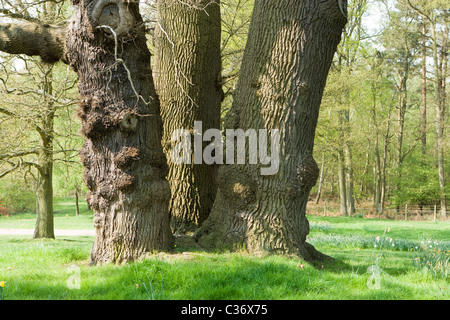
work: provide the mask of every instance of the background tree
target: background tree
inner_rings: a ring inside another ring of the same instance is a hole
[[[60,68],[55,70],[54,65],[32,58],[13,56],[10,61],[20,62],[23,68],[19,70],[3,64],[3,74],[1,78],[3,85],[2,90],[5,95],[0,108],[0,116],[4,125],[9,124],[9,132],[4,137],[7,141],[8,148],[0,157],[0,166],[4,168],[3,176],[15,170],[22,169],[31,174],[35,181],[36,209],[37,217],[34,238],[54,238],[53,215],[53,168],[56,161],[67,159],[68,153],[74,153],[73,148],[67,148],[55,140],[63,139],[61,134],[66,135],[69,127],[65,127],[66,132],[59,131],[55,122],[55,118],[76,102],[74,95],[70,92],[74,85],[73,75]],[[7,49],[12,53],[32,53],[27,49],[34,50],[38,48],[28,47],[27,41],[35,41],[29,32],[35,31],[39,34],[44,31],[46,23],[58,23],[65,20],[63,5],[45,1],[38,4],[31,3],[26,6],[20,1],[14,7],[10,2],[2,1],[3,8],[2,12],[5,18],[18,19],[26,22],[19,25],[0,24],[0,47]],[[46,53],[42,53],[43,60],[52,58]],[[21,130],[11,136],[11,131]]]
[[[351,120],[354,113],[354,102],[355,94],[351,91],[356,84],[347,80],[355,71],[357,67],[357,60],[361,52],[361,38],[363,35],[362,22],[363,16],[367,9],[367,1],[350,1],[348,9],[348,21],[343,33],[343,38],[337,50],[333,71],[339,74],[333,81],[334,91],[334,101],[331,102],[336,110],[338,117],[337,121],[340,143],[335,144],[338,162],[338,173],[340,204],[340,213],[346,215],[351,215],[355,213],[354,187],[354,177],[352,144],[353,144]]]
[[[437,164],[439,180],[440,198],[440,208],[442,217],[446,217],[446,203],[445,180],[444,151],[445,116],[446,110],[446,83],[448,58],[447,51],[447,47],[449,30],[448,26],[449,22],[449,12],[445,1],[437,0],[424,3],[411,0],[401,0],[400,2],[415,11],[422,19],[428,23],[430,31],[430,36],[434,79],[434,101],[436,116],[435,126],[436,130],[436,144]],[[439,45],[439,34],[438,29],[440,23],[444,26],[441,35],[441,42]]]
[[[324,150],[335,150],[332,158],[329,153],[325,153],[325,162],[329,164],[323,179],[326,183],[322,187],[322,199],[332,205],[335,200],[342,205],[342,215],[346,212],[347,203],[346,198],[347,192],[337,193],[339,180],[331,172],[338,172],[339,158],[339,150],[341,150],[341,177],[345,177],[345,140],[351,141],[355,206],[357,212],[373,203],[373,212],[380,214],[388,214],[384,209],[408,204],[430,205],[440,202],[440,198],[435,198],[437,185],[433,180],[439,181],[437,160],[433,163],[432,159],[437,157],[435,144],[426,143],[426,151],[418,147],[425,136],[435,140],[436,133],[426,122],[437,117],[435,108],[424,110],[424,102],[428,105],[435,105],[433,63],[430,32],[425,33],[425,51],[423,41],[423,18],[403,1],[378,1],[369,4],[362,18],[359,31],[352,29],[352,7],[361,3],[349,3],[349,21],[344,38],[340,45],[332,67],[325,91],[316,138],[316,156],[321,158]],[[438,20],[438,56],[443,57],[441,44],[445,38],[445,26],[442,13]],[[382,12],[382,20],[376,24],[376,29],[370,28],[370,19],[367,14],[374,11]],[[347,52],[353,53],[349,69],[339,68],[339,56],[345,62]],[[438,1],[434,4],[436,12],[442,12],[444,5]],[[445,60],[439,58],[439,69],[445,69]],[[349,110],[351,122],[345,121],[345,109]],[[427,69],[425,73],[428,79],[424,82],[424,64]],[[338,73],[340,69],[346,72],[341,78]],[[348,183],[344,183],[341,189],[346,191]],[[350,30],[354,30],[352,38],[348,37]],[[447,139],[443,138],[443,146],[447,144]],[[427,93],[424,99],[424,84]],[[445,195],[449,192],[446,186]],[[350,47],[350,51],[344,48]],[[424,52],[428,55],[423,57]]]

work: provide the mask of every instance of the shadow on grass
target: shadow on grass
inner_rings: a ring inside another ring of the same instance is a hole
[[[226,249],[221,250],[219,249],[209,249],[201,247],[191,236],[184,235],[182,236],[176,237],[175,248],[171,253],[192,252],[202,252],[206,254],[221,254],[233,252],[240,252],[239,250],[235,251],[231,251]],[[318,261],[314,263],[309,263],[298,257],[290,257],[291,261],[296,261],[300,264],[306,265],[307,264],[313,267],[318,270],[322,270],[322,269],[335,272],[344,272],[352,270],[352,266],[348,264],[341,259],[329,256],[329,258],[322,261]],[[246,254],[244,250],[240,251],[244,254]]]
[[[242,251],[235,252],[203,249],[190,237],[178,237],[172,252],[154,254],[141,261],[124,265],[108,265],[93,267],[87,265],[90,244],[87,239],[80,244],[80,248],[76,249],[63,240],[59,241],[51,240],[41,242],[50,246],[37,246],[40,241],[22,240],[23,249],[8,253],[10,257],[21,255],[14,263],[8,257],[4,262],[18,269],[6,271],[0,276],[8,276],[7,283],[6,299],[20,299],[145,300],[205,300],[232,300],[236,299],[251,300],[289,300],[388,299],[426,299],[443,298],[433,291],[433,284],[418,278],[409,283],[400,276],[408,270],[404,265],[405,259],[409,259],[408,253],[404,252],[397,258],[398,252],[392,252],[394,259],[387,258],[381,266],[379,289],[371,289],[368,284],[371,275],[368,271],[376,261],[378,252],[374,250],[361,250],[326,247],[316,248],[335,259],[313,267],[299,258],[290,258],[276,255],[263,257],[252,256]],[[79,267],[80,289],[69,289],[66,284],[71,274],[67,272],[72,264]],[[31,242],[36,244],[31,250],[25,246]],[[40,257],[40,262],[30,263]],[[415,288],[424,287],[424,292]],[[24,254],[33,255],[27,258]]]
[[[307,266],[301,267],[291,259],[274,256],[259,258],[243,255],[221,254],[205,254],[200,253],[175,258],[180,255],[154,255],[142,261],[119,266],[109,265],[89,267],[81,261],[75,262],[80,268],[79,277],[80,289],[69,289],[66,284],[71,274],[67,272],[69,265],[54,270],[47,268],[41,271],[31,270],[24,271],[18,278],[9,280],[8,285],[11,289],[5,299],[23,299],[126,300],[319,300],[358,299],[398,299],[421,298],[409,288],[383,276],[380,290],[371,290],[366,283],[368,275],[349,272],[348,266],[337,261],[337,266],[320,270]]]

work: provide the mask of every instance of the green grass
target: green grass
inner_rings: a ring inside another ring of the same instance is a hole
[[[381,276],[381,290],[370,290],[367,285],[370,274],[367,273],[368,267],[374,264],[378,252],[374,250],[328,249],[324,251],[338,259],[336,264],[317,269],[305,264],[303,268],[298,265],[303,262],[296,259],[274,256],[263,258],[252,257],[242,253],[217,253],[161,254],[137,263],[132,263],[122,266],[108,265],[97,267],[91,267],[87,265],[91,241],[81,240],[70,242],[60,240],[48,241],[21,240],[12,245],[2,241],[0,248],[0,279],[6,281],[5,292],[5,299],[167,299],[192,299],[196,300],[209,299],[266,299],[270,300],[277,299],[449,299],[446,279],[436,278],[424,270],[416,270],[411,262],[411,255],[407,252],[389,252],[379,264],[383,272]],[[67,285],[71,265],[77,265],[80,269],[80,290],[69,289]]]
[[[331,232],[333,234],[347,236],[370,236],[374,237],[383,235],[386,230],[390,237],[414,241],[431,238],[442,241],[450,241],[450,220],[438,222],[418,221],[385,220],[381,219],[368,219],[349,217],[330,217],[308,216],[311,225],[329,224],[332,228],[326,231],[327,233]],[[324,231],[319,228],[314,229],[310,236],[317,232]]]
[[[93,214],[91,210],[88,210],[86,202],[80,200],[80,212],[79,216],[76,216],[74,199],[70,198],[59,198],[54,201],[54,229],[79,230],[86,230],[93,229]],[[24,214],[11,215],[7,217],[0,216],[0,229],[34,229],[36,220],[36,215],[33,213],[22,213]]]
[[[309,240],[321,251],[335,258],[336,262],[315,268],[298,259],[276,256],[260,258],[251,256],[242,252],[232,253],[204,252],[185,242],[178,242],[172,253],[154,255],[140,262],[118,265],[89,266],[89,256],[93,241],[93,237],[67,237],[54,240],[32,240],[23,236],[0,236],[0,281],[5,281],[4,299],[82,299],[143,300],[151,299],[210,300],[259,299],[275,300],[288,299],[404,299],[449,299],[448,274],[438,274],[429,268],[417,265],[414,261],[422,252],[413,246],[420,246],[422,240],[433,238],[443,250],[449,250],[449,222],[434,223],[360,219],[356,218],[326,218],[310,216],[311,234]],[[78,217],[68,212],[70,205],[66,207],[60,202],[61,213],[56,215],[62,225],[77,225],[76,229],[90,227],[91,213],[87,211]],[[380,272],[378,279],[381,289],[372,289],[367,285],[374,273],[368,272],[375,264]],[[78,266],[80,289],[69,289],[67,282],[74,275],[72,265]],[[19,217],[9,217],[19,223],[23,220]],[[4,218],[0,218],[0,229],[5,223]],[[69,219],[70,223],[64,224],[64,219]],[[400,245],[392,247],[392,242]],[[76,222],[80,217],[83,223]]]

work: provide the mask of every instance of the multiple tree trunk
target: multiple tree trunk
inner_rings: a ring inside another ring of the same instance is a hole
[[[81,161],[85,167],[84,179],[89,191],[87,200],[94,213],[96,237],[91,256],[92,263],[121,262],[137,259],[148,252],[170,249],[172,239],[168,209],[170,205],[174,230],[184,231],[206,220],[194,237],[203,244],[235,247],[244,244],[250,252],[258,254],[279,253],[300,256],[310,262],[327,257],[305,242],[310,228],[304,212],[310,191],[320,172],[312,155],[319,108],[329,69],[346,21],[346,1],[256,0],[235,101],[226,121],[226,128],[266,130],[272,133],[271,147],[279,147],[279,165],[275,174],[262,176],[260,171],[264,165],[225,165],[220,168],[217,196],[211,215],[206,219],[214,200],[216,167],[197,166],[168,167],[166,155],[171,149],[169,134],[178,127],[191,128],[193,120],[203,120],[203,129],[219,127],[220,81],[220,14],[218,2],[198,1],[188,3],[159,1],[160,17],[156,33],[157,55],[155,71],[156,83],[162,104],[155,90],[143,22],[139,12],[139,3],[134,1],[108,0],[72,0],[75,12],[67,28],[65,47],[61,45],[62,29],[39,24],[27,26],[0,25],[0,51],[40,55],[45,61],[53,62],[61,58],[78,73],[81,98],[78,113],[86,140],[80,152]],[[18,48],[11,46],[17,33],[21,37],[32,27],[36,32]],[[181,61],[188,49],[195,50],[188,61]],[[167,173],[173,182],[171,187],[166,179]],[[172,113],[184,113],[176,118]]]

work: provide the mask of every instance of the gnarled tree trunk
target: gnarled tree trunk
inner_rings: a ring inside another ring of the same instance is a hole
[[[171,134],[178,129],[194,130],[194,121],[201,121],[203,131],[213,128],[220,129],[220,107],[223,94],[220,86],[221,62],[220,48],[221,20],[219,0],[186,1],[170,0],[158,0],[158,22],[155,33],[155,52],[154,75],[156,88],[161,104],[161,115],[163,122],[163,145],[169,167],[168,179],[172,193],[169,208],[172,230],[177,233],[192,231],[202,223],[210,214],[217,188],[217,165],[187,163],[175,164],[171,158],[171,153],[174,147]]]
[[[172,239],[169,224],[168,205],[170,190],[166,180],[167,166],[161,143],[162,126],[159,103],[155,92],[150,64],[150,54],[146,44],[143,21],[139,13],[139,3],[134,1],[108,0],[73,0],[75,13],[69,25],[66,40],[66,59],[79,76],[80,107],[78,113],[82,121],[82,133],[87,138],[79,154],[85,167],[84,180],[90,191],[87,196],[87,200],[94,213],[96,237],[91,255],[92,263],[114,262],[118,263],[137,259],[147,252],[169,249]]]
[[[256,0],[237,89],[233,105],[224,124],[227,129],[254,129],[279,130],[279,171],[275,174],[262,176],[260,170],[264,165],[226,165],[219,169],[218,191],[211,215],[196,233],[195,238],[204,246],[227,247],[245,246],[251,253],[258,254],[276,253],[299,256],[312,262],[326,257],[305,241],[309,231],[309,224],[305,214],[309,193],[318,178],[319,170],[312,156],[315,132],[322,96],[330,66],[346,21],[346,1],[339,0],[311,1],[287,0]]]

